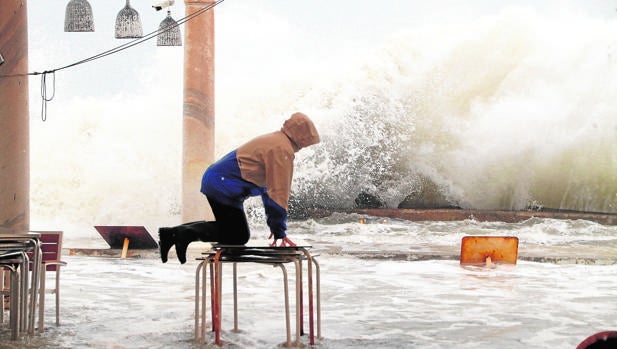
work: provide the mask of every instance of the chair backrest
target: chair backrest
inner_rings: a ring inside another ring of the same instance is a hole
[[[40,238],[42,254],[42,261],[58,261],[61,259],[62,247],[62,239],[63,231],[35,231],[40,234]],[[54,264],[46,265],[46,271],[55,271],[59,267]]]

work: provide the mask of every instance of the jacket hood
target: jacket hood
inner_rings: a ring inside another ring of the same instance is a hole
[[[289,119],[285,121],[281,131],[287,135],[295,144],[300,149],[320,142],[320,138],[318,132],[313,123],[308,116],[299,112],[295,112]]]

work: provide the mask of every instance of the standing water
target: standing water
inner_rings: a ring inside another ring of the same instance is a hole
[[[617,228],[584,221],[561,221],[535,218],[518,224],[484,223],[471,220],[456,222],[410,222],[339,214],[323,219],[292,222],[289,233],[296,242],[313,245],[321,266],[322,314],[322,339],[317,341],[316,348],[557,348],[573,348],[591,334],[616,327],[617,291]],[[156,255],[139,259],[129,259],[67,256],[68,265],[62,273],[61,327],[53,326],[53,305],[48,301],[46,333],[12,343],[3,340],[2,348],[199,348],[193,341],[194,274],[198,262],[191,260],[181,266],[172,255],[168,264],[162,264]],[[263,265],[239,265],[239,333],[233,332],[230,266],[226,267],[223,301],[223,340],[225,348],[275,348],[285,341],[282,277],[278,269]],[[499,265],[495,268],[462,268],[456,258],[464,235],[511,235],[520,238],[518,265]],[[253,226],[251,245],[265,245],[265,233],[261,226]],[[192,245],[190,254],[197,256],[205,246]],[[214,347],[212,334],[208,333],[209,347]],[[3,329],[2,338],[8,338],[8,332]]]

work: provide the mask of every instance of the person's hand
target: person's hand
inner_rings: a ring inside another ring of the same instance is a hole
[[[281,242],[279,246],[277,246],[277,241],[280,240],[275,238],[273,242],[270,245],[270,247],[287,247],[296,246],[296,244],[287,237],[283,237],[285,238],[281,239],[280,238]],[[269,239],[273,237],[273,234],[270,234]]]

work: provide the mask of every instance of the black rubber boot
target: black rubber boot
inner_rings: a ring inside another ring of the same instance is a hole
[[[186,253],[189,243],[196,241],[213,242],[217,241],[215,230],[216,230],[213,222],[198,221],[184,224],[174,228],[175,232],[174,236],[177,256],[181,264],[186,263]]]
[[[188,232],[184,232],[177,234],[175,244],[177,257],[181,264],[184,264],[186,261],[186,252],[189,244],[194,241],[198,240],[195,234],[189,233]]]
[[[163,263],[166,263],[168,259],[168,253],[170,249],[175,243],[175,233],[174,228],[159,228],[159,247],[161,259]]]

